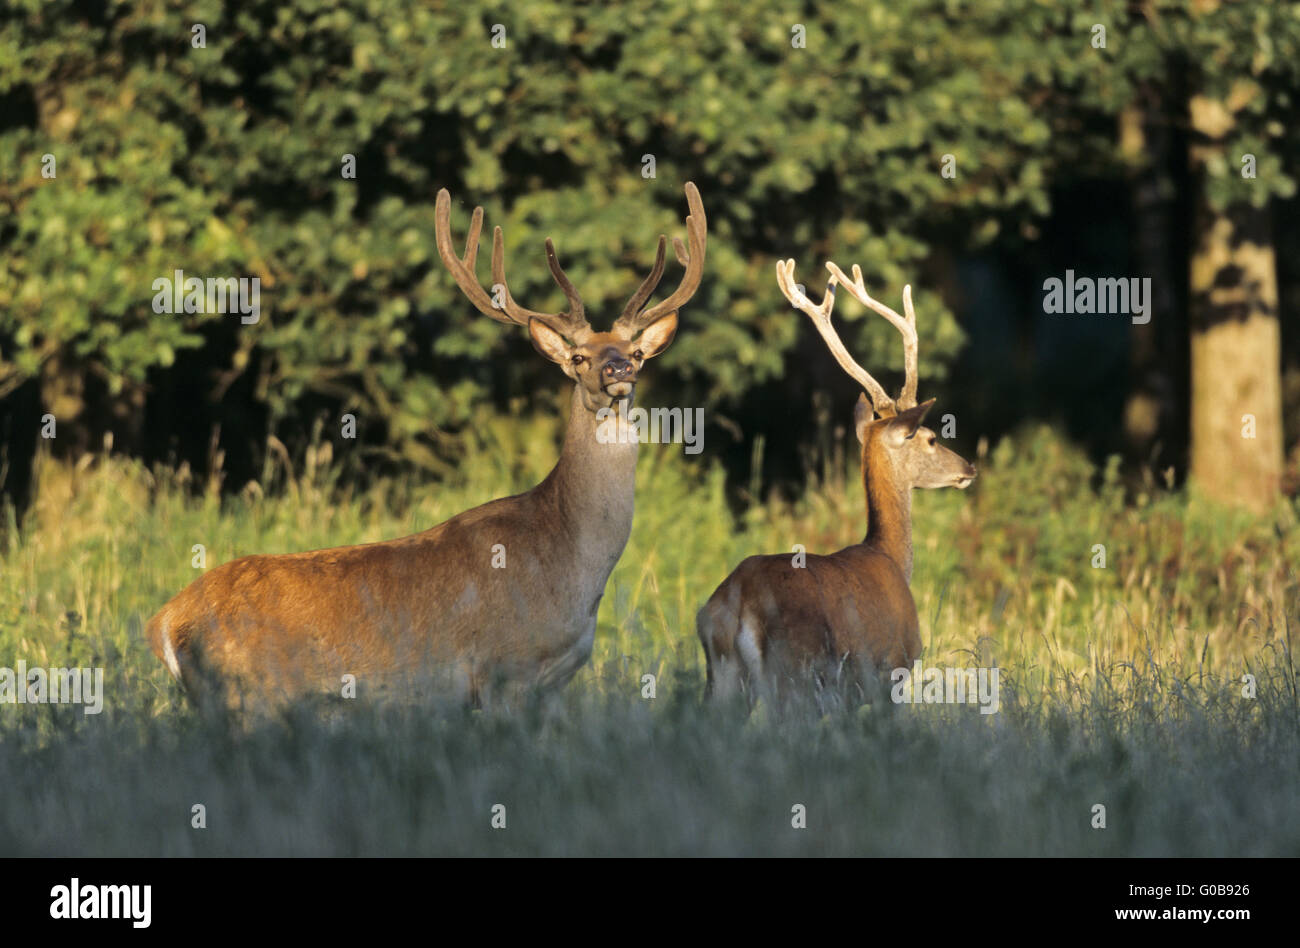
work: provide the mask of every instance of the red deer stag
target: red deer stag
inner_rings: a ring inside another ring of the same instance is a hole
[[[705,259],[707,223],[698,190],[687,182],[689,253],[678,237],[672,242],[685,273],[677,290],[657,305],[645,307],[664,271],[666,239],[660,235],[655,265],[608,332],[592,331],[581,298],[561,268],[550,238],[545,243],[548,268],[568,300],[568,311],[557,315],[528,310],[514,300],[506,284],[502,230],[494,229],[491,295],[474,273],[483,210],[474,208],[464,255],[456,256],[450,230],[450,194],[441,189],[436,201],[436,241],[439,253],[461,290],[481,313],[499,322],[527,327],[535,348],[574,381],[565,440],[556,466],[540,484],[521,494],[491,501],[421,533],[389,541],[292,554],[247,556],[221,565],[188,585],[149,621],[146,634],[154,651],[197,704],[224,707],[275,707],[313,695],[341,695],[345,675],[353,675],[360,695],[445,695],[471,703],[563,686],[589,658],[605,583],[624,549],[632,523],[637,444],[597,437],[598,411],[631,400],[643,364],[668,348],[678,327],[678,311],[699,288]]]
[[[917,406],[917,339],[910,287],[903,289],[905,317],[867,295],[858,266],[851,282],[834,263],[826,264],[832,275],[821,305],[815,306],[794,282],[794,260],[777,262],[777,281],[789,302],[809,316],[840,366],[867,391],[857,401],[855,420],[866,499],[867,529],[865,540],[829,555],[807,554],[804,562],[789,554],[751,556],[742,562],[720,585],[697,615],[697,630],[707,658],[707,693],[716,698],[744,693],[751,704],[768,695],[780,703],[804,693],[824,708],[826,695],[836,694],[856,704],[869,699],[882,683],[878,672],[911,666],[921,651],[917,610],[909,587],[912,573],[911,492],[913,488],[967,487],[977,474],[969,463],[937,442],[936,434],[921,424],[934,399]],[[898,400],[891,399],[880,384],[851,358],[830,322],[837,284],[899,329],[905,345],[905,382]]]

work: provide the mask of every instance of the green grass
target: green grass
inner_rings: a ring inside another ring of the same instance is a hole
[[[916,593],[928,663],[1001,668],[1001,713],[985,716],[968,707],[882,706],[820,719],[728,718],[700,705],[704,660],[694,632],[694,611],[744,555],[805,548],[825,553],[862,537],[862,489],[833,464],[799,504],[755,504],[738,527],[726,507],[721,472],[668,446],[643,447],[634,534],[605,592],[593,660],[556,700],[510,714],[353,706],[325,720],[304,712],[239,730],[206,721],[190,709],[140,636],[146,618],[194,577],[191,547],[204,544],[210,566],[249,552],[284,552],[394,537],[421,530],[479,502],[534,484],[554,460],[555,425],[499,420],[483,425],[453,484],[383,483],[358,493],[339,483],[326,445],[297,470],[269,469],[263,483],[221,503],[214,490],[194,499],[182,473],[150,472],[122,459],[88,458],[73,466],[41,462],[39,499],[22,525],[0,533],[0,666],[104,666],[105,712],[88,717],[77,707],[0,705],[0,855],[344,854],[1293,855],[1300,853],[1300,712],[1292,651],[1300,585],[1289,565],[1300,561],[1295,506],[1283,504],[1268,518],[1229,513],[1154,487],[1126,505],[1113,468],[1098,477],[1084,458],[1046,429],[1023,432],[980,461],[981,478],[971,490],[916,493]],[[194,803],[207,807],[207,829],[190,828]],[[791,828],[793,805],[807,807],[807,829]],[[1106,805],[1107,828],[1092,829],[1092,806]],[[493,805],[506,806],[506,830],[491,828]],[[642,699],[642,675],[656,675],[656,698]],[[1106,546],[1106,569],[1093,569],[1094,544]],[[1242,697],[1245,673],[1257,676],[1256,697]]]

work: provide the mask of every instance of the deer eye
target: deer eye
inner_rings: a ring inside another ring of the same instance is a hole
[[[636,349],[633,354],[633,358],[639,360],[643,360],[643,351],[640,349]]]
[[[573,365],[577,366],[582,364],[585,360],[585,357],[580,354],[574,354],[571,360]]]

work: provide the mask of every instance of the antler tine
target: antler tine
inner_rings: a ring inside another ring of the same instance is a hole
[[[660,235],[655,263],[650,274],[645,279],[629,301],[620,316],[619,320],[627,320],[633,318],[653,293],[661,279],[665,263],[666,239],[665,235]],[[680,247],[680,240],[675,238],[675,244]],[[683,257],[685,252],[683,248],[679,257]]]
[[[560,266],[551,239],[546,237],[545,245],[548,265],[553,277],[564,292],[570,309],[564,314],[548,314],[526,308],[515,301],[509,289],[505,274],[503,230],[499,226],[494,229],[493,251],[491,264],[494,286],[500,286],[503,297],[504,308],[512,321],[525,326],[532,319],[536,319],[575,342],[583,342],[590,333],[590,328],[585,318],[585,309],[579,294]]]
[[[614,331],[632,338],[646,326],[665,315],[681,308],[696,292],[702,280],[707,242],[707,220],[698,190],[693,182],[686,182],[685,189],[690,212],[685,221],[689,245],[689,252],[678,238],[674,237],[673,246],[678,259],[686,269],[678,288],[666,299],[642,312],[629,315],[626,310],[615,323]]]
[[[808,315],[834,357],[843,370],[868,392],[875,412],[882,416],[893,413],[896,409],[895,404],[880,384],[850,356],[831,323],[831,312],[834,305],[836,283],[845,281],[843,275],[836,270],[832,272],[822,303],[818,307],[800,290],[794,279],[795,260],[777,261],[777,280],[782,292],[794,307]]]
[[[494,228],[492,262],[493,283],[502,287],[503,305],[497,306],[492,296],[483,288],[475,274],[476,257],[483,218],[483,207],[475,207],[472,217],[464,257],[456,257],[450,230],[450,194],[444,187],[437,194],[435,221],[435,236],[440,256],[462,291],[479,311],[495,320],[506,324],[527,326],[530,320],[535,318],[576,342],[583,341],[590,332],[580,295],[559,266],[550,238],[546,240],[548,262],[552,275],[565,293],[570,309],[566,314],[547,314],[528,309],[518,304],[511,295],[504,274],[503,232],[499,226]]]
[[[561,267],[551,237],[546,237],[545,244],[548,266],[553,277],[565,294],[569,307],[565,317],[567,321],[575,326],[586,326],[585,309],[583,302],[576,288],[569,279]]]
[[[917,405],[919,341],[916,331],[916,320],[914,311],[910,284],[905,284],[903,291],[904,313],[910,332],[905,338],[905,382],[900,398],[905,403],[905,408],[911,408]]]
[[[493,234],[493,247],[491,261],[491,270],[494,289],[499,286],[502,299],[502,308],[512,322],[526,326],[531,318],[545,318],[549,315],[525,308],[516,302],[511,295],[504,273],[504,249],[503,232],[501,226],[495,226]]]
[[[901,315],[891,308],[870,296],[865,287],[860,266],[853,265],[853,281],[849,280],[833,262],[827,262],[827,268],[858,301],[889,321],[903,337],[905,360],[905,378],[902,391],[897,402],[898,410],[907,410],[917,405],[916,393],[918,382],[918,338],[915,326],[915,313],[913,309],[910,284],[905,286],[903,292],[905,316]]]
[[[483,218],[483,207],[474,207],[464,257],[458,257],[455,253],[450,230],[450,193],[444,188],[437,193],[435,213],[435,238],[440,257],[463,293],[480,312],[499,322],[510,324],[516,322],[508,314],[494,305],[491,296],[483,289],[474,272],[478,244]]]
[[[679,263],[683,266],[688,265],[689,257],[687,249],[679,237],[674,236],[672,241],[676,257]]]

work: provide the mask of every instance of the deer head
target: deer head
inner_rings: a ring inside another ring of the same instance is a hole
[[[677,236],[672,240],[677,257],[686,270],[678,289],[664,301],[645,309],[664,272],[666,237],[660,235],[655,265],[608,332],[594,332],[587,321],[581,297],[561,267],[550,237],[544,242],[549,270],[569,301],[566,313],[550,314],[529,310],[515,302],[506,284],[502,229],[495,227],[491,264],[494,293],[490,294],[479,283],[474,268],[483,215],[481,206],[474,209],[463,257],[454,253],[450,231],[450,196],[446,188],[438,192],[436,207],[436,240],[440,256],[463,292],[482,313],[499,322],[527,326],[535,349],[557,365],[577,384],[585,408],[593,413],[633,397],[638,375],[645,362],[666,350],[676,334],[678,310],[691,298],[699,286],[703,272],[708,224],[697,188],[690,182],[684,185],[691,214],[685,219],[690,251]]]
[[[825,264],[831,274],[821,305],[814,305],[794,281],[794,260],[777,262],[778,283],[784,295],[797,308],[809,316],[839,365],[865,389],[855,406],[855,430],[861,446],[864,476],[871,467],[877,470],[877,478],[899,489],[956,487],[963,490],[976,478],[976,468],[939,442],[935,433],[921,424],[935,399],[916,404],[918,345],[910,285],[904,287],[903,296],[905,317],[871,297],[866,291],[859,266],[854,265],[852,281],[832,261]],[[867,308],[886,318],[904,338],[905,381],[898,399],[890,398],[883,387],[850,356],[830,321],[837,283]]]

